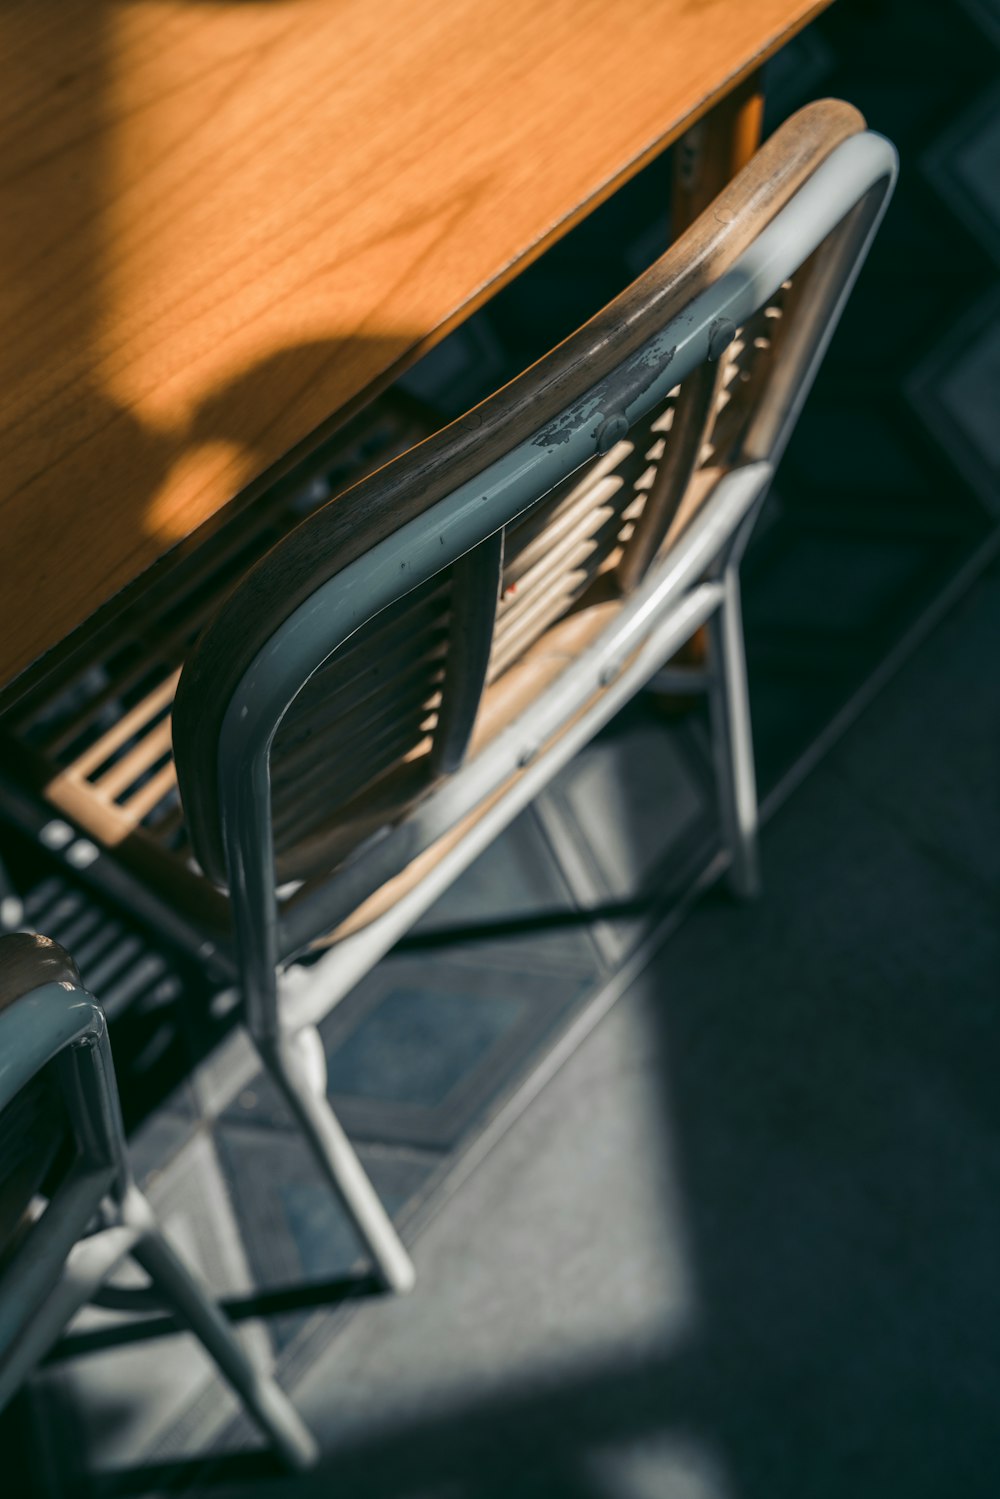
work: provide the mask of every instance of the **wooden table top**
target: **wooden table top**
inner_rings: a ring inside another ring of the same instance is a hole
[[[3,338],[0,342],[0,688],[328,419],[373,392],[667,143],[829,2],[822,0],[248,0],[9,0],[0,14]]]

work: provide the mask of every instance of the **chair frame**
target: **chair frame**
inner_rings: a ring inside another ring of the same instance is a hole
[[[247,1026],[262,1058],[283,1091],[331,1184],[345,1203],[386,1287],[405,1291],[415,1278],[409,1257],[326,1099],[324,1058],[316,1025],[543,787],[703,624],[710,630],[709,688],[721,812],[733,887],[745,896],[757,889],[756,798],[739,596],[739,562],[769,483],[893,190],[898,162],[890,142],[855,125],[784,199],[743,248],[716,272],[708,254],[707,281],[665,301],[660,318],[643,308],[651,334],[602,343],[603,373],[550,390],[546,419],[527,432],[523,421],[506,447],[489,442],[478,465],[467,451],[474,414],[434,440],[434,481],[443,481],[449,440],[462,457],[456,486],[440,485],[429,501],[377,523],[372,545],[348,544],[348,560],[323,582],[295,584],[299,596],[224,695],[221,716],[192,738],[204,764],[214,763],[217,808],[233,923],[233,948],[220,954],[240,977]],[[276,888],[269,757],[282,718],[311,676],[364,624],[459,559],[494,554],[505,527],[590,459],[606,451],[696,370],[720,358],[734,335],[819,250],[810,271],[809,298],[744,436],[740,453],[675,543],[652,565],[609,625],[526,710],[393,824],[362,843],[334,874],[282,908]],[[294,983],[282,981],[281,971],[323,933],[346,921],[372,895],[448,834],[442,857],[390,909],[345,934]],[[154,893],[102,858],[94,874],[196,949],[206,941]],[[197,705],[198,675],[184,668],[175,713],[175,752],[186,807],[192,812],[178,735],[185,698]],[[366,482],[371,496],[415,488],[406,457]],[[19,802],[24,820],[25,797],[7,787],[7,802]],[[325,522],[318,511],[297,532]]]
[[[311,1467],[319,1454],[314,1440],[277,1384],[251,1363],[222,1313],[168,1242],[129,1169],[106,1024],[102,1010],[84,988],[70,958],[54,943],[43,937],[15,934],[0,938],[0,1110],[13,1100],[45,1067],[54,1066],[78,1154],[38,1219],[0,1272],[0,1410],[57,1339],[74,1314],[98,1293],[129,1255],[147,1272],[160,1303],[196,1336],[284,1462],[295,1471]]]
[[[320,585],[278,626],[245,672],[226,708],[217,750],[219,807],[248,1028],[359,1226],[387,1282],[401,1289],[411,1280],[405,1252],[326,1101],[316,1023],[398,936],[399,921],[357,935],[355,961],[347,964],[340,944],[315,966],[313,984],[286,1009],[279,1000],[278,970],[321,932],[345,917],[513,777],[513,787],[488,815],[492,838],[702,624],[710,624],[715,669],[712,688],[722,809],[736,887],[748,895],[756,886],[756,800],[739,601],[738,567],[755,515],[887,203],[896,175],[896,152],[883,138],[866,131],[841,143],[722,276],[644,342],[634,355],[566,407],[558,417]],[[825,241],[827,252],[806,333],[782,387],[757,411],[741,465],[724,476],[680,540],[630,597],[611,626],[527,710],[392,827],[368,841],[322,886],[283,917],[275,890],[269,754],[282,718],[306,682],[357,629],[439,571],[490,540],[537,499],[619,438],[703,362],[717,359],[736,332]],[[452,880],[482,847],[482,837],[466,840],[447,872]]]

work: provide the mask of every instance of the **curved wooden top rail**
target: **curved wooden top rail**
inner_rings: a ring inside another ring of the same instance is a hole
[[[0,938],[0,1011],[4,1010],[28,993],[51,983],[67,983],[77,987],[83,986],[75,964],[67,952],[53,940],[37,934],[13,933]]]
[[[580,329],[523,374],[461,418],[308,517],[249,572],[205,632],[183,672],[174,709],[173,730],[177,772],[192,844],[207,874],[220,883],[226,879],[217,803],[217,750],[223,717],[240,679],[270,635],[307,597],[351,562],[541,428],[617,366],[706,287],[724,273],[825,158],[844,140],[866,128],[860,112],[845,103],[828,99],[809,105],[784,123],[708,209],[654,265]]]

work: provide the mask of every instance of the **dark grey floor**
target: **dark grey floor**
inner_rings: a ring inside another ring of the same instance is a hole
[[[296,1394],[325,1444],[328,1466],[312,1478],[211,1488],[220,1498],[475,1499],[536,1495],[607,1499],[994,1498],[1000,1489],[1000,1091],[997,1086],[997,1011],[1000,1004],[1000,569],[992,569],[767,828],[763,841],[766,894],[756,908],[737,908],[720,894],[705,901],[418,1241],[419,1292],[407,1300],[365,1307],[311,1369]]]

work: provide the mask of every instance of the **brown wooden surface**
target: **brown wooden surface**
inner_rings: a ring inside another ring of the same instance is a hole
[[[821,0],[397,0],[9,0],[0,17],[0,177],[3,183],[0,372],[0,526],[5,562],[0,598],[0,687],[337,412],[358,403],[665,144],[828,3]]]

